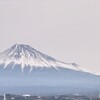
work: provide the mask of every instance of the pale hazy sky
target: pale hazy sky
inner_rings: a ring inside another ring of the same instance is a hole
[[[0,0],[0,52],[1,52],[16,43],[28,44],[40,51],[60,60],[67,62],[74,62],[80,65],[81,66],[100,74],[100,0]]]

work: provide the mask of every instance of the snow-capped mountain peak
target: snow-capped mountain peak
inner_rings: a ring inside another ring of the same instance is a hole
[[[61,67],[75,70],[80,71],[81,71],[81,67],[80,69],[79,66],[77,64],[73,63],[64,63],[53,58],[47,55],[40,52],[28,45],[20,44],[16,44],[14,45],[10,48],[0,54],[0,64],[4,64],[4,68],[8,67],[9,64],[12,64],[13,65],[12,68],[13,69],[17,63],[18,66],[20,64],[23,72],[25,66],[29,66],[30,68],[30,72],[35,66],[35,68],[39,67],[41,68],[45,67],[48,68],[52,67],[56,69],[60,69],[58,68]]]

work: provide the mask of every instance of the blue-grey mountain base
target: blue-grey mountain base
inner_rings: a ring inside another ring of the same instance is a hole
[[[13,94],[26,94],[26,93],[34,95],[52,95],[71,94],[91,94],[100,93],[100,76],[94,74],[81,68],[81,67],[74,63],[65,63],[55,59],[47,55],[40,52],[28,45],[20,44],[15,44],[10,48],[6,50],[0,54],[0,94],[8,93]]]

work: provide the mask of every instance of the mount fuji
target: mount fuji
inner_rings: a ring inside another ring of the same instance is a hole
[[[75,63],[65,63],[61,61],[55,59],[47,55],[40,52],[28,45],[20,44],[15,44],[10,48],[1,53],[0,54],[0,92],[1,94],[6,93],[19,94],[23,94],[27,93],[37,95],[52,95],[57,94],[55,95],[61,94],[86,93],[100,93],[100,76],[98,76],[86,70],[85,70]]]

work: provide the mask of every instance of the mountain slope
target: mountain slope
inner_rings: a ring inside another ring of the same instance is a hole
[[[65,63],[55,59],[36,50],[28,45],[26,45],[20,44],[22,45],[15,44],[15,45],[5,51],[0,54],[0,93],[9,93],[22,94],[27,93],[37,95],[43,95],[66,94],[66,93],[70,94],[77,93],[99,93],[100,91],[100,76],[98,76],[84,70],[74,63]]]

